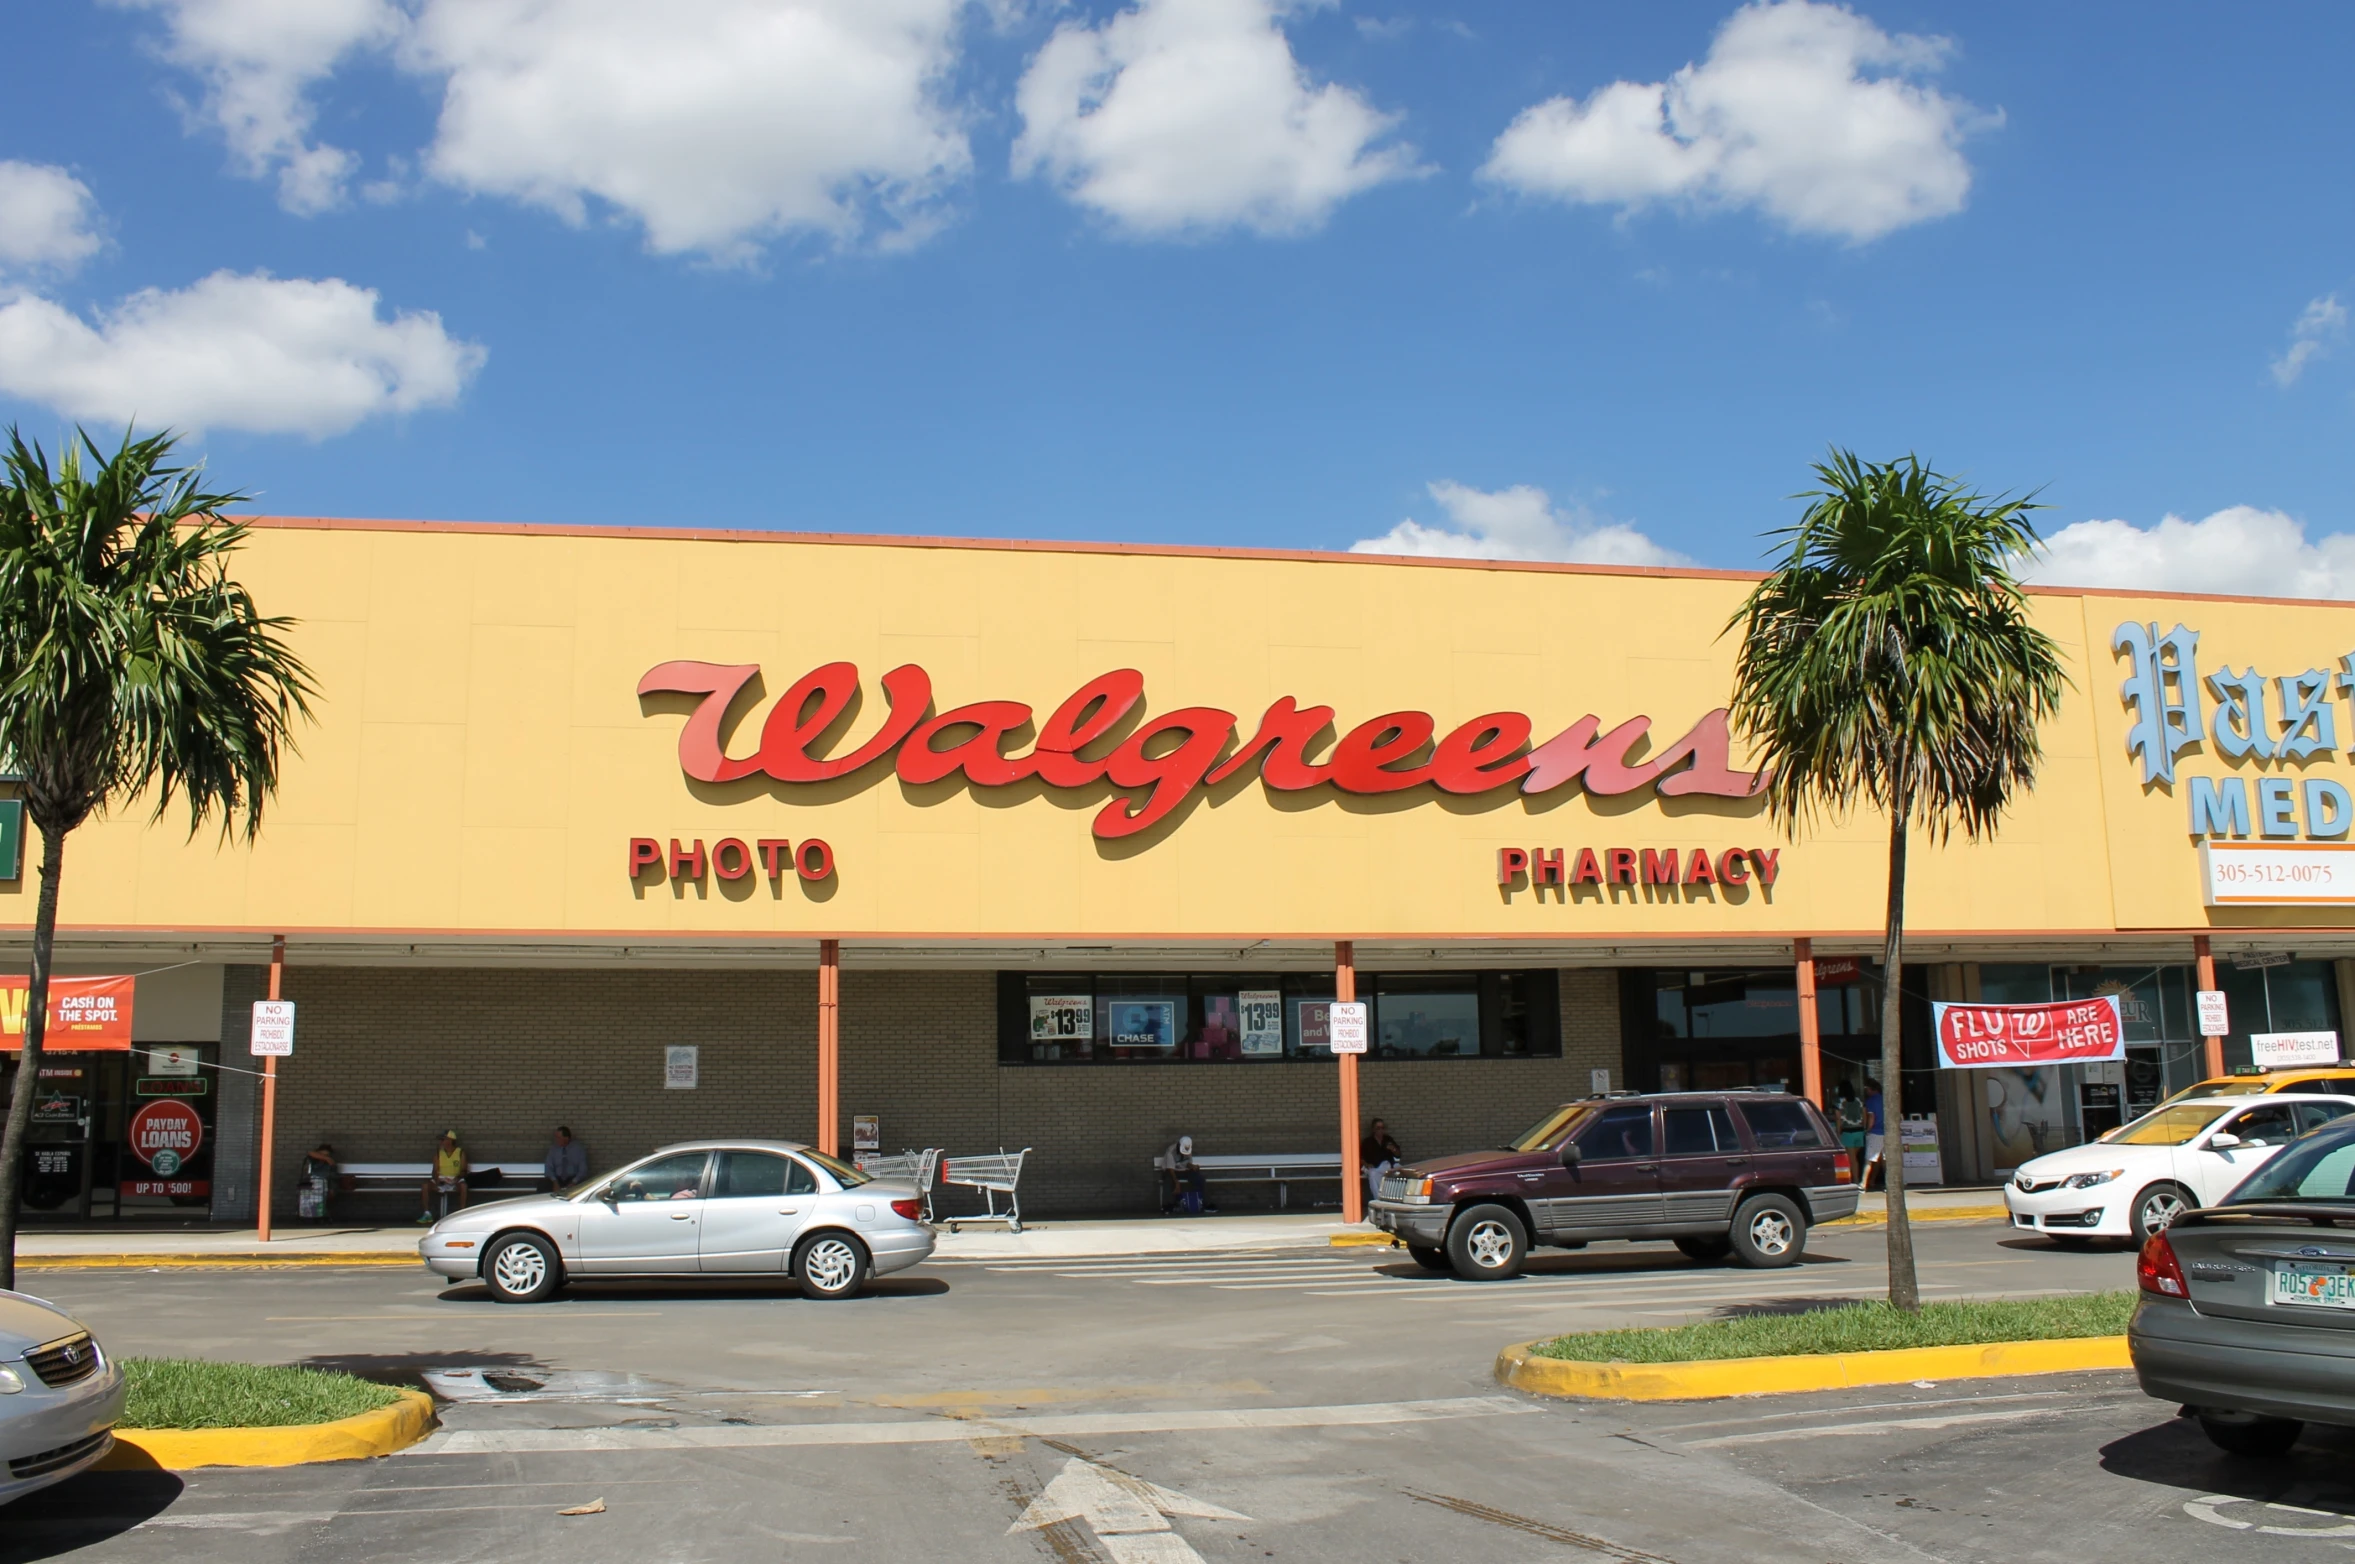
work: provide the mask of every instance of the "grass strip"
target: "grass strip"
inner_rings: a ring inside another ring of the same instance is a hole
[[[165,1430],[317,1425],[381,1408],[399,1400],[396,1390],[341,1373],[297,1368],[196,1360],[129,1358],[121,1362],[127,1381],[127,1402],[121,1422],[124,1427]]]
[[[1824,1354],[2118,1335],[2125,1331],[2137,1297],[2131,1290],[2034,1299],[1932,1302],[1909,1316],[1880,1301],[1866,1301],[1797,1313],[1758,1313],[1662,1328],[1613,1330],[1566,1335],[1536,1345],[1533,1355],[1574,1361],[1656,1363]]]

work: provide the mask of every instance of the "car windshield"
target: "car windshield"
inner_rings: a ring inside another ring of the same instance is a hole
[[[2265,1165],[2226,1197],[2226,1204],[2264,1201],[2316,1200],[2343,1204],[2355,1195],[2355,1131],[2338,1131],[2310,1136]]]
[[[2116,1133],[2110,1144],[2173,1146],[2187,1143],[2233,1108],[2232,1104],[2202,1102],[2160,1107],[2132,1122]]]
[[[851,1164],[829,1155],[812,1150],[804,1149],[798,1154],[831,1174],[841,1186],[846,1189],[871,1182],[872,1178]]]
[[[1543,1150],[1555,1143],[1569,1124],[1578,1116],[1588,1111],[1591,1104],[1569,1104],[1552,1111],[1529,1130],[1511,1142],[1508,1149],[1523,1152]]]
[[[2254,1095],[2263,1094],[2273,1087],[2273,1082],[2261,1077],[2238,1077],[2227,1080],[2198,1083],[2173,1094],[2158,1106],[2164,1108],[2194,1097],[2203,1098]]]

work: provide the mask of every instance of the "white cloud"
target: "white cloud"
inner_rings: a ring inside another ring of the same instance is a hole
[[[204,82],[201,114],[221,130],[238,168],[250,177],[277,175],[280,204],[297,213],[313,213],[338,205],[359,162],[354,153],[311,139],[315,110],[308,93],[349,55],[389,43],[403,26],[403,13],[389,0],[111,0],[116,4],[162,13],[169,34],[161,52]]]
[[[1950,46],[1942,39],[1890,34],[1843,7],[1796,0],[1747,5],[1722,24],[1705,61],[1680,70],[1663,83],[1614,82],[1581,102],[1560,96],[1523,111],[1498,139],[1481,176],[1526,194],[1636,209],[1657,201],[1758,208],[1793,231],[1862,241],[1961,210],[1972,178],[1960,142],[1985,119],[1968,104],[1924,85],[1918,78],[1936,69]]]
[[[1145,0],[1096,27],[1072,21],[1060,26],[1029,64],[1016,93],[1023,129],[1012,154],[1016,176],[1043,176],[1075,201],[1139,236],[1172,236],[1241,228],[1278,236],[1316,229],[1345,200],[1375,185],[1422,171],[1410,146],[1381,144],[1397,121],[1351,88],[1313,83],[1297,62],[1281,26],[1281,0]]]
[[[2325,356],[2347,335],[2348,311],[2334,293],[2310,301],[2292,328],[2290,344],[2281,357],[2273,362],[2271,369],[2276,382],[2285,387],[2294,383],[2313,359]]]
[[[1427,487],[1448,518],[1446,525],[1433,526],[1406,518],[1380,537],[1363,539],[1351,545],[1351,552],[1505,560],[1562,561],[1593,564],[1668,566],[1692,564],[1687,557],[1660,546],[1633,527],[1592,517],[1581,508],[1556,508],[1545,490],[1524,484],[1496,491],[1484,491],[1443,479]]]
[[[380,317],[378,293],[338,280],[279,279],[223,271],[176,293],[144,289],[90,323],[50,300],[23,295],[0,307],[0,392],[45,404],[71,418],[112,423],[303,434],[315,439],[344,432],[369,417],[450,404],[485,360],[483,347],[452,338],[431,311]]]
[[[95,200],[87,186],[60,167],[0,160],[0,270],[44,269],[69,270],[100,248]]]
[[[579,224],[599,201],[643,223],[652,249],[747,260],[762,240],[801,229],[847,241],[878,227],[887,242],[911,242],[937,225],[939,198],[969,170],[970,146],[946,98],[946,77],[955,61],[959,0],[426,0],[403,56],[413,68],[447,76],[437,137],[425,161],[433,176],[467,191],[523,200]]]
[[[2355,599],[2355,535],[2336,533],[2308,542],[2303,524],[2285,513],[2243,505],[2223,509],[2195,522],[2171,514],[2147,530],[2124,520],[2086,520],[2064,528],[2047,539],[2044,553],[2023,572],[2028,579],[2048,584],[2224,594]]]

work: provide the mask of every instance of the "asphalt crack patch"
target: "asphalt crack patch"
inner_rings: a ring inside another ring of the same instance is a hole
[[[1410,1499],[1444,1508],[1467,1517],[1513,1529],[1546,1540],[1599,1554],[1620,1564],[1676,1564],[1666,1557],[1460,1498],[1401,1489]]]

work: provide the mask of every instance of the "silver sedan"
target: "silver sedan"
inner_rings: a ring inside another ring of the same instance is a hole
[[[108,1451],[126,1398],[122,1373],[79,1321],[44,1301],[22,1293],[0,1290],[0,1504],[71,1476],[97,1463]]]
[[[847,1163],[794,1142],[747,1139],[700,1141],[668,1146],[620,1170],[565,1191],[471,1207],[441,1220],[420,1241],[420,1252],[430,1270],[448,1279],[480,1277],[496,1299],[517,1303],[545,1300],[571,1277],[792,1274],[809,1297],[830,1299],[854,1295],[869,1278],[913,1266],[930,1256],[935,1240],[915,1189],[877,1182]]]

